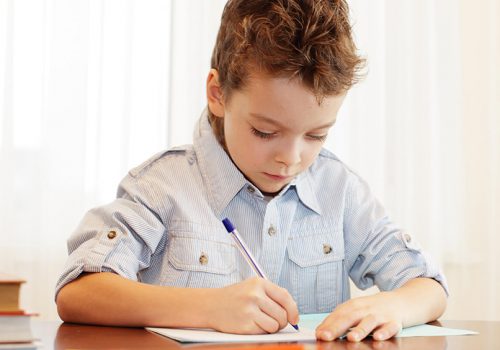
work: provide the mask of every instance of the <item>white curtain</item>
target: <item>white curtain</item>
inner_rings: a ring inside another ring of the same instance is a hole
[[[191,142],[191,130],[205,103],[204,84],[224,0],[0,0],[0,271],[13,273],[28,280],[22,289],[22,306],[48,319],[57,319],[53,297],[54,286],[66,257],[65,241],[87,209],[112,200],[118,183],[128,170],[164,148]],[[350,92],[327,145],[367,181],[398,223],[413,233],[425,248],[440,261],[449,279],[451,292],[446,319],[500,319],[500,260],[496,253],[500,223],[500,137],[500,6],[496,0],[466,1],[399,0],[369,1],[350,1],[357,45],[369,63],[367,78]]]

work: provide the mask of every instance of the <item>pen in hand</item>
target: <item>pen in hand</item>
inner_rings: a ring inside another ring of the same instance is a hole
[[[222,219],[222,221],[226,229],[233,239],[242,255],[255,273],[262,278],[268,280],[264,273],[262,269],[258,264],[256,260],[253,256],[243,240],[236,229],[228,218]],[[291,324],[292,327],[298,331],[299,329],[298,325]]]

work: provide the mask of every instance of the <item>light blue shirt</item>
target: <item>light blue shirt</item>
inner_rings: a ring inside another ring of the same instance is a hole
[[[349,276],[361,290],[376,284],[381,290],[391,290],[416,277],[434,278],[447,290],[445,279],[437,265],[423,253],[413,238],[392,223],[384,209],[371,193],[365,182],[330,152],[323,149],[311,167],[299,175],[274,198],[265,198],[259,190],[243,176],[217,141],[204,113],[195,128],[193,145],[181,146],[156,155],[130,172],[120,183],[116,200],[109,204],[90,210],[68,241],[69,257],[55,292],[84,272],[113,272],[129,279],[157,285],[184,287],[221,287],[241,281],[254,275],[220,221],[227,216],[233,222],[270,280],[288,290],[297,303],[300,313],[314,313],[329,312],[350,297]]]

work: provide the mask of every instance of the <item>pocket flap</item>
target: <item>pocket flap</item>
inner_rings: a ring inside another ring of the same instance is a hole
[[[228,243],[208,240],[190,237],[172,236],[169,243],[168,258],[171,263],[175,268],[183,270],[206,272],[221,274],[228,274],[234,271],[236,267],[235,258],[235,247]]]
[[[302,267],[308,267],[345,259],[344,258],[344,244],[342,232],[332,232],[328,233],[316,234],[312,235],[291,237],[287,247],[289,257],[293,262]]]

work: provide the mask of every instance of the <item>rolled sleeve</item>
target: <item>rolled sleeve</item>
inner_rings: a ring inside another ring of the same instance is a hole
[[[162,248],[161,242],[165,241],[165,228],[159,218],[146,203],[145,198],[138,198],[133,192],[133,179],[128,178],[123,181],[120,187],[119,193],[121,197],[109,204],[91,210],[85,215],[80,224],[68,241],[68,250],[69,256],[60,278],[56,286],[56,296],[62,287],[75,279],[83,272],[112,272],[132,280],[137,280],[137,272],[149,267],[152,255],[158,250]]]
[[[389,219],[385,211],[378,201],[372,196],[366,184],[361,179],[356,179],[351,185],[348,195],[348,200],[346,214],[344,221],[345,238],[347,242],[348,267],[349,275],[358,288],[365,289],[375,285],[381,290],[385,291],[399,288],[411,279],[422,277],[432,278],[441,284],[448,295],[448,288],[445,277],[438,266],[421,248],[411,235],[395,226]]]

